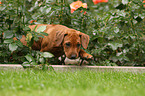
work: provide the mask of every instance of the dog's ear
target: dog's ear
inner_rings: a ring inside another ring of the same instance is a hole
[[[57,31],[56,34],[56,46],[59,46],[63,41],[65,35],[66,37],[67,33],[63,32]]]
[[[83,48],[87,49],[89,42],[89,36],[85,34],[80,32],[81,43],[83,47]]]

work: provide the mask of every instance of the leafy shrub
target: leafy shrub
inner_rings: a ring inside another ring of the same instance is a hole
[[[25,54],[32,54],[31,49],[24,46],[22,44],[19,40],[22,36],[30,33],[29,28],[26,27],[31,24],[39,24],[43,23],[50,24],[61,24],[88,34],[90,37],[90,43],[87,52],[92,54],[94,57],[93,65],[130,65],[134,66],[139,65],[144,65],[145,59],[145,43],[144,39],[145,31],[145,12],[142,0],[110,0],[104,3],[99,3],[95,5],[91,0],[82,0],[83,3],[87,3],[88,7],[87,9],[82,7],[79,8],[72,13],[71,14],[70,4],[75,1],[71,0],[55,0],[57,1],[49,0],[38,1],[36,0],[15,0],[15,4],[13,0],[9,0],[1,2],[3,3],[0,5],[1,12],[0,17],[0,26],[1,24],[0,31],[1,36],[0,43],[1,41],[0,48],[0,53],[1,63],[9,63],[7,62],[21,63],[26,61]],[[32,35],[34,39],[38,37],[38,35]],[[18,40],[16,41],[11,38],[16,37]],[[1,34],[4,33],[4,35]]]
[[[89,52],[94,55],[96,63],[98,64],[105,65],[110,65],[111,61],[113,66],[115,62],[118,65],[144,65],[145,58],[144,57],[144,51],[145,53],[144,45],[145,41],[144,40],[144,32],[145,28],[144,26],[145,20],[144,18],[145,14],[142,1],[137,0],[139,1],[119,0],[111,0],[107,3],[100,3],[97,5],[91,6],[93,7],[89,9],[91,10],[86,10],[88,14],[81,16],[80,13],[77,15],[75,14],[76,21],[72,22],[76,24],[72,24],[76,27],[75,28],[86,33],[90,35],[90,41]],[[78,21],[79,19],[81,23],[76,22]],[[104,63],[107,62],[109,63]]]
[[[142,1],[132,1],[126,0],[118,1],[110,0],[106,6],[105,4],[103,11],[104,11],[103,15],[101,12],[99,15],[97,15],[98,28],[94,28],[94,29],[91,36],[92,36],[91,42],[93,46],[91,47],[91,51],[97,59],[99,63],[106,60],[110,60],[110,62],[113,62],[117,64],[118,65],[144,65],[145,58],[144,57],[144,51],[145,53],[144,45],[145,41],[143,40],[144,32],[144,20],[145,13],[143,7]]]

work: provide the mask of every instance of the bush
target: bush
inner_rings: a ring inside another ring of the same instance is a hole
[[[93,46],[90,46],[91,52],[96,57],[98,61],[97,60],[98,63],[110,60],[109,61],[117,64],[118,65],[144,65],[145,58],[144,53],[145,52],[144,45],[145,41],[144,40],[144,26],[145,20],[144,18],[145,14],[142,1],[133,1],[131,0],[130,2],[127,0],[118,1],[110,0],[107,5],[105,4],[103,8],[101,8],[99,7],[104,5],[97,6],[95,10],[99,11],[103,10],[103,12],[98,12],[101,13],[97,15],[97,21],[98,27],[94,27],[92,34],[89,35],[92,37],[91,42]],[[96,15],[98,13],[97,11]]]
[[[1,38],[0,41],[1,42],[0,46],[0,53],[1,63],[21,63],[26,61],[25,57],[26,54],[33,54],[30,48],[23,46],[19,39],[24,35],[30,33],[29,28],[26,27],[31,24],[38,24],[42,23],[51,24],[61,24],[88,34],[90,37],[90,43],[87,51],[93,55],[95,59],[94,58],[93,64],[98,65],[130,65],[135,66],[139,65],[144,66],[145,58],[145,43],[144,39],[145,31],[145,9],[143,5],[142,0],[110,0],[106,3],[99,3],[95,5],[93,4],[92,0],[82,0],[83,3],[87,3],[88,7],[87,9],[82,7],[77,9],[71,14],[70,4],[75,1],[71,0],[58,0],[54,1],[48,0],[39,0],[41,1],[33,0],[8,0],[6,1],[2,1],[2,4],[0,6],[1,11],[0,18],[0,25],[2,26],[0,29]],[[18,39],[16,42],[11,38],[15,37]],[[31,34],[35,38],[38,36]],[[85,12],[86,10],[86,14],[84,14]],[[4,35],[1,34],[4,33]]]

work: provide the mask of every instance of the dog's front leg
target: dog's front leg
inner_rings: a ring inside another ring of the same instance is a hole
[[[89,60],[93,59],[93,56],[87,53],[82,49],[81,49],[79,54],[81,59],[82,59],[82,60],[80,64],[81,66],[84,60]]]
[[[93,56],[87,53],[82,49],[80,49],[80,53],[79,54],[82,59],[87,59],[88,60],[93,58]]]
[[[66,56],[64,55],[65,56],[61,56],[61,65],[65,65],[65,62]]]

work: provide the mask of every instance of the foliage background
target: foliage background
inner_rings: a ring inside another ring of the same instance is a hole
[[[0,59],[0,63],[22,63],[26,61],[26,58],[24,58],[28,53],[37,58],[38,53],[33,52],[29,47],[23,46],[19,39],[21,39],[22,35],[27,35],[31,31],[26,27],[31,24],[39,24],[43,23],[48,24],[61,24],[66,26],[80,31],[89,35],[90,37],[90,41],[88,49],[86,51],[94,56],[94,59],[91,64],[98,65],[114,66],[118,65],[145,66],[145,9],[143,5],[142,0],[110,0],[106,3],[99,3],[95,5],[93,4],[92,0],[80,0],[84,3],[87,3],[88,7],[87,9],[81,8],[77,9],[74,13],[70,13],[70,4],[77,0],[2,0],[0,6]],[[31,35],[35,38],[37,36],[35,33]],[[15,37],[19,40],[16,41],[11,38]],[[35,63],[41,63],[42,59]],[[84,15],[85,10],[87,13]],[[83,10],[82,13],[79,11]]]

